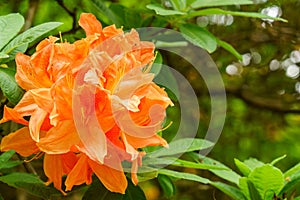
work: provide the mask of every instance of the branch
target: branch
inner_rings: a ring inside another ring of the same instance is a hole
[[[29,29],[32,25],[32,24],[36,11],[39,1],[40,0],[30,0],[29,3],[29,8],[27,14],[25,23],[24,27],[24,31],[25,30]]]
[[[255,107],[275,112],[287,114],[289,113],[293,113],[300,114],[300,108],[298,109],[294,107],[296,107],[294,103],[290,103],[288,104],[284,102],[281,100],[274,98],[269,98],[258,96],[254,94],[250,91],[246,89],[234,89],[226,88],[226,92],[235,96],[241,99],[246,103]],[[299,107],[299,103],[295,104]]]

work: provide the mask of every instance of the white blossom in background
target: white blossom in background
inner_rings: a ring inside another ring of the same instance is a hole
[[[242,59],[241,64],[244,66],[248,66],[250,64],[251,60],[252,57],[250,53],[247,53],[242,55]]]
[[[292,65],[291,65],[287,68],[286,72],[286,76],[294,79],[298,78],[300,73],[300,69],[299,66],[298,66],[294,64]]]
[[[235,75],[240,75],[242,70],[238,68],[241,68],[235,64],[231,64],[226,67],[226,72],[227,74],[232,76]]]
[[[209,20],[208,16],[200,16],[198,17],[197,17],[196,21],[197,25],[201,27],[205,27],[209,24]]]
[[[295,85],[295,91],[298,93],[300,93],[300,82],[297,82]]]
[[[281,65],[279,61],[276,59],[274,59],[270,62],[269,67],[271,71],[275,71],[279,69]]]
[[[252,53],[251,51],[252,62],[255,64],[259,64],[260,63],[262,58],[261,57],[261,56],[258,52],[254,51]]]
[[[300,61],[300,52],[297,50],[295,50],[291,52],[290,55],[290,60],[294,63],[299,63]]]
[[[261,13],[269,16],[272,17],[277,18],[275,17],[280,17],[282,14],[282,9],[279,7],[275,5],[268,7],[261,10]],[[270,23],[274,22],[274,20],[272,19],[262,19],[262,20],[267,22]],[[265,26],[264,22],[262,25]]]
[[[285,60],[281,62],[281,66],[284,70],[288,70],[287,69],[289,66],[295,64],[290,60],[292,59],[289,58],[285,59]]]

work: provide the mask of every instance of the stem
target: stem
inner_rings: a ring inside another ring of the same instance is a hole
[[[24,26],[24,30],[25,30],[29,29],[32,25],[32,23],[34,19],[36,12],[37,6],[38,8],[39,0],[30,0],[29,7],[26,18],[25,24]]]

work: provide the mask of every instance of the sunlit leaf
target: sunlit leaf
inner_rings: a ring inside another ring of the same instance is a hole
[[[150,4],[146,6],[148,9],[153,10],[155,11],[157,15],[167,16],[170,15],[187,15],[185,14],[187,13],[176,10],[169,10],[164,8],[159,4]]]
[[[3,52],[10,55],[14,50],[20,47],[35,41],[36,40],[40,37],[61,25],[63,23],[57,22],[47,22],[49,23],[44,23],[31,28],[26,31],[22,33],[16,37],[10,42],[8,44],[3,50]]]
[[[8,100],[14,104],[17,104],[22,97],[24,93],[24,91],[20,88],[16,82],[14,77],[15,75],[15,71],[12,71],[14,70],[4,68],[0,68],[0,87],[3,93],[8,99]]]
[[[32,174],[15,172],[16,173],[7,174],[9,175],[0,176],[0,181],[4,182],[10,186],[24,190],[29,193],[38,197],[45,199],[49,199],[54,195],[61,196],[61,193],[57,190],[51,187],[46,186],[43,181],[40,180],[38,176]]]
[[[265,199],[269,199],[271,198],[266,198],[262,197],[260,193],[258,191],[254,184],[249,180],[247,180],[248,189],[249,191],[250,199],[261,200]],[[272,199],[272,196],[271,197]]]
[[[265,199],[266,195],[268,191],[272,191],[273,193],[278,194],[282,188],[284,184],[284,178],[282,172],[277,168],[269,164],[266,164],[266,165],[259,167],[256,168],[249,174],[248,181],[251,181],[256,189],[259,193],[262,199]],[[272,194],[268,194],[271,195],[272,197]],[[249,187],[249,182],[248,185]]]
[[[24,24],[24,17],[21,15],[17,13],[14,13],[3,16],[0,16],[0,50],[12,39],[16,36],[21,29]]]
[[[290,176],[298,172],[299,170],[300,172],[300,163],[297,164],[285,172],[284,175],[285,178]]]
[[[226,184],[221,182],[211,182],[210,184],[217,188],[221,191],[223,192],[235,200],[246,200],[246,199],[242,192],[237,188]]]
[[[254,158],[250,158],[246,160],[243,162],[243,163],[247,165],[251,170],[253,170],[258,167],[260,167],[266,165],[262,162]]]
[[[190,6],[193,8],[198,9],[196,8],[209,7],[219,6],[234,5],[242,5],[253,4],[253,1],[249,0],[217,0],[195,0]]]
[[[161,174],[173,177],[175,178],[189,180],[199,182],[205,184],[211,183],[210,182],[210,180],[199,176],[194,174],[182,172],[175,171],[167,169],[160,169],[158,170],[159,174]]]
[[[244,176],[248,176],[250,174],[251,170],[248,166],[239,160],[235,158],[234,160],[235,164],[240,171]]]
[[[202,48],[206,50],[210,53],[214,52],[216,50],[217,46],[217,42],[215,36],[205,29],[196,25],[192,24],[184,24],[180,26],[180,30],[183,35],[183,37],[193,44]]]

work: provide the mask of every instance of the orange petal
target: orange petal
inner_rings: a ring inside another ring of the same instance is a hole
[[[45,175],[48,177],[48,183],[54,182],[53,183],[55,188],[59,190],[64,194],[65,194],[62,190],[61,188],[62,184],[62,176],[66,174],[67,173],[69,173],[71,168],[73,168],[77,160],[77,158],[74,153],[70,152],[69,153],[63,154],[45,154],[44,159],[44,163],[43,163]],[[65,167],[69,165],[72,165],[67,168]],[[65,170],[68,169],[70,169],[69,170]]]
[[[88,162],[93,171],[97,176],[106,188],[112,192],[116,192],[118,193],[125,194],[125,191],[127,187],[127,180],[125,175],[123,171],[121,171],[122,167],[121,162],[113,164],[114,168],[112,168],[108,165],[102,164],[99,163],[89,159]],[[114,166],[119,165],[116,167]]]
[[[41,108],[49,113],[50,113],[53,107],[53,102],[50,91],[50,88],[42,88],[38,89],[33,89],[27,92],[30,92],[36,104]]]
[[[126,134],[125,136],[127,140],[128,143],[136,149],[139,148],[141,148],[149,146],[162,146],[167,147],[168,145],[168,143],[161,137],[157,135],[154,135],[148,138],[140,138],[131,136]]]
[[[3,118],[0,120],[0,124],[11,120],[16,122],[17,123],[25,125],[28,125],[28,121],[25,120],[22,115],[21,115],[14,109],[10,108],[5,105],[4,108]]]
[[[38,107],[32,95],[28,90],[24,95],[21,100],[14,108],[14,110],[20,114],[22,116],[29,116],[33,114],[34,112]]]
[[[39,150],[37,146],[36,145],[35,141],[33,141],[30,135],[28,127],[24,127],[2,138],[1,145],[1,151],[15,150],[16,152],[25,157],[26,157],[38,152]]]
[[[88,163],[88,158],[86,155],[82,154],[80,154],[80,157],[76,164],[73,168],[68,175],[66,180],[65,183],[66,187],[66,191],[70,191],[74,185],[79,185],[84,183],[89,184],[92,182],[92,171],[89,166]]]
[[[79,24],[85,31],[87,36],[92,35],[98,33],[98,34],[102,33],[102,26],[101,24],[96,18],[93,14],[87,13],[83,13],[80,15]]]
[[[31,116],[29,123],[29,128],[31,136],[34,141],[38,142],[40,138],[40,131],[43,124],[48,113],[42,109],[38,108],[37,108],[33,114]]]
[[[63,121],[59,122],[57,126],[51,128],[47,133],[45,137],[41,138],[37,145],[41,150],[49,154],[60,154],[69,152],[73,145],[74,146],[80,144],[80,140],[74,124],[72,120],[67,120],[69,121]]]

